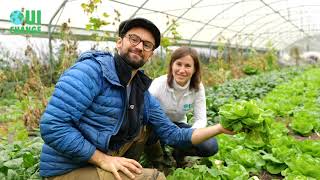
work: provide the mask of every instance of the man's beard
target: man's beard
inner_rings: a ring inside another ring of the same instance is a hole
[[[139,69],[141,67],[145,64],[144,59],[142,59],[142,58],[136,61],[132,60],[129,55],[130,52],[135,53],[139,53],[138,54],[141,58],[142,54],[141,52],[137,52],[136,50],[136,52],[132,49],[129,49],[128,52],[121,54],[119,55],[122,56],[125,62],[130,66],[135,69]]]

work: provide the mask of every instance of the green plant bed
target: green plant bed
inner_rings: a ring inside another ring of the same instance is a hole
[[[0,144],[0,179],[13,179],[17,180],[32,179],[41,179],[39,172],[39,164],[40,154],[43,143],[42,139],[38,137],[33,139],[29,141],[17,141],[11,144],[4,143]]]
[[[221,103],[225,106],[219,106],[222,123],[225,126],[239,132],[239,133],[233,136],[225,135],[218,135],[219,151],[216,155],[209,157],[212,165],[197,165],[193,167],[184,169],[178,169],[171,174],[167,179],[181,179],[185,178],[202,179],[219,179],[223,180],[236,179],[255,179],[272,178],[290,180],[298,179],[313,180],[320,179],[319,166],[320,168],[320,143],[317,122],[319,122],[319,110],[317,109],[320,105],[318,102],[320,85],[320,70],[315,68],[309,69],[297,76],[293,76],[289,80],[283,81],[274,87],[254,104],[243,100],[239,102],[232,96],[233,100],[229,104]],[[294,125],[294,120],[299,120],[302,125]],[[304,128],[299,130],[295,128]],[[255,108],[251,108],[253,104]],[[300,135],[309,136],[304,137]]]
[[[212,87],[207,87],[206,90],[207,97],[206,95],[207,112],[208,120],[212,122],[216,122],[218,121],[217,117],[219,109],[224,104],[232,102],[236,100],[242,100],[259,99],[263,97],[277,86],[281,84],[289,81],[295,77],[303,73],[304,69],[302,68],[298,69],[292,68],[287,69],[283,69],[280,71],[274,71],[244,78],[243,79],[235,80],[228,81],[221,85]]]
[[[319,67],[314,69],[310,69],[300,76],[297,77],[290,82],[281,85],[276,88],[265,97],[262,105],[266,109],[270,109],[278,116],[291,119],[288,125],[294,132],[300,135],[307,136],[315,132],[320,132],[320,101],[319,103],[320,93],[319,91],[320,87],[320,71]]]

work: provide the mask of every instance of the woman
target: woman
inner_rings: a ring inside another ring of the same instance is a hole
[[[150,93],[157,98],[166,114],[175,124],[181,128],[201,128],[206,127],[207,123],[206,111],[205,90],[203,85],[201,82],[201,75],[199,59],[196,50],[189,47],[180,47],[172,53],[167,75],[160,76],[153,81],[149,89]],[[173,155],[179,167],[183,166],[183,160],[185,156],[195,156],[206,157],[214,155],[218,150],[218,145],[215,138],[212,138],[202,143],[193,146],[189,149],[181,149],[175,148]],[[193,110],[194,122],[192,126],[188,124],[186,114]],[[157,141],[157,137],[151,135],[147,143],[151,149],[151,145]],[[154,153],[152,157],[156,157]]]

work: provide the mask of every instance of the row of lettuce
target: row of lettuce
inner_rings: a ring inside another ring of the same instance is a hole
[[[181,169],[177,169],[167,179],[236,179],[240,180],[257,179],[261,176],[262,172],[268,172],[269,176],[289,180],[313,180],[320,179],[320,141],[319,137],[320,127],[320,68],[314,68],[303,71],[288,72],[274,78],[271,74],[264,79],[265,75],[240,81],[234,86],[227,84],[212,91],[213,95],[208,95],[208,98],[213,96],[213,99],[208,99],[209,105],[212,109],[213,121],[220,121],[223,126],[239,133],[233,136],[221,135],[217,136],[219,143],[219,153],[209,158],[209,163],[205,165],[196,165],[191,168]],[[261,82],[255,87],[252,82]],[[245,97],[238,97],[241,93]],[[220,111],[215,111],[217,107]]]
[[[235,100],[245,100],[260,99],[263,97],[277,86],[284,83],[289,81],[295,77],[301,75],[305,70],[305,68],[297,68],[293,68],[283,69],[280,71],[275,71],[269,72],[254,76],[249,76],[245,78],[237,80],[231,80],[221,85],[209,88],[206,89],[207,98],[207,102],[208,115],[209,121],[214,122],[218,122],[217,117],[220,107],[225,104],[229,103]]]
[[[315,169],[319,169],[320,147],[319,141],[308,140],[304,141],[298,141],[288,135],[289,131],[307,136],[314,132],[319,132],[319,116],[320,96],[319,69],[314,68],[308,69],[294,68],[271,72],[238,80],[229,81],[222,85],[207,90],[207,105],[210,124],[221,121],[227,127],[240,132],[235,136],[226,136],[222,135],[218,137],[220,149],[218,154],[209,158],[210,162],[205,165],[196,165],[191,168],[175,170],[173,174],[167,178],[171,179],[245,179],[254,178],[261,170],[265,170],[272,174],[279,174],[287,179],[295,177],[320,179]],[[0,179],[40,179],[39,172],[39,156],[41,149],[42,141],[40,137],[27,141],[15,141],[11,144],[4,141],[0,144]],[[307,169],[308,171],[303,171],[299,168]],[[253,99],[257,101],[248,101]]]

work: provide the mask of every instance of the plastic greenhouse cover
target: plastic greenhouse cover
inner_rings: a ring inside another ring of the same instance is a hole
[[[320,0],[212,0],[105,0],[101,0],[94,15],[96,17],[101,17],[104,12],[110,15],[106,20],[112,24],[102,28],[102,30],[112,31],[116,31],[120,21],[115,20],[117,16],[115,10],[121,13],[119,17],[121,21],[133,17],[143,17],[151,20],[157,25],[164,36],[172,37],[169,26],[175,20],[177,24],[176,26],[178,32],[186,43],[203,43],[209,47],[220,42],[229,43],[234,45],[249,46],[264,48],[269,41],[278,49],[284,48],[298,40],[307,37],[311,38],[319,32]],[[89,2],[89,0],[70,0],[63,6],[55,17],[54,14],[59,8],[64,1],[60,0],[0,0],[0,24],[1,34],[5,34],[4,29],[9,30],[14,25],[9,16],[15,11],[28,10],[41,11],[41,31],[47,32],[47,25],[53,16],[53,25],[60,25],[64,22],[70,22],[70,27],[84,28],[89,21],[89,17],[82,9],[81,4]],[[84,29],[80,33],[89,34]]]

